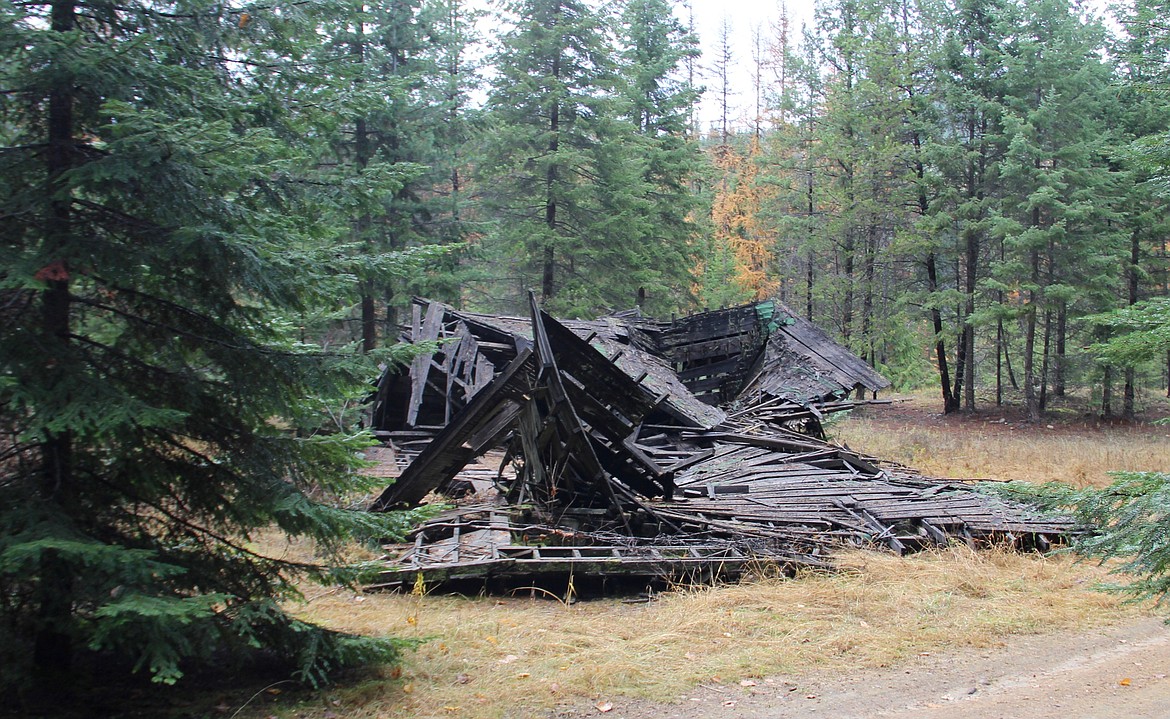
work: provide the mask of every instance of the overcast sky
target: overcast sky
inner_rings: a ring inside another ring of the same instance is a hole
[[[699,63],[707,67],[714,53],[723,19],[728,18],[733,36],[733,81],[736,97],[729,101],[733,108],[736,124],[741,126],[748,125],[748,117],[752,109],[751,46],[752,29],[758,26],[768,32],[771,23],[780,17],[780,0],[691,0],[696,30],[700,38],[703,55]],[[792,37],[799,38],[802,24],[811,21],[815,0],[786,0]],[[709,88],[700,114],[703,131],[719,116],[714,91],[716,84],[710,77],[701,77],[699,83]],[[498,29],[494,14],[490,12],[482,18],[480,29],[488,41]],[[688,22],[686,0],[675,0],[677,15],[684,24]],[[499,6],[491,0],[473,0],[473,5],[485,10],[493,10]],[[482,101],[477,92],[472,95]],[[597,5],[601,0],[591,0]]]
[[[753,29],[761,27],[765,37],[769,37],[771,24],[780,18],[781,1],[787,8],[791,40],[796,41],[801,36],[801,25],[812,21],[814,0],[691,0],[696,30],[699,35],[703,52],[702,64],[709,68],[717,46],[721,24],[724,18],[729,21],[733,39],[732,47],[734,69],[733,84],[737,96],[729,100],[737,125],[746,125],[754,109],[753,84],[751,76],[752,56],[751,42]],[[701,112],[702,129],[706,130],[719,116],[716,94],[718,83],[709,73],[701,81],[708,89]],[[676,12],[686,22],[685,2],[680,2]]]

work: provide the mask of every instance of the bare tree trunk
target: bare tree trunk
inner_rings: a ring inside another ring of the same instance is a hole
[[[966,299],[964,333],[964,345],[966,356],[963,380],[964,388],[963,397],[965,411],[975,411],[975,329],[971,321],[975,311],[975,303],[979,249],[980,244],[977,232],[968,231],[966,250],[965,285],[964,290]]]
[[[935,350],[939,371],[939,376],[943,400],[944,414],[951,414],[959,409],[959,402],[952,392],[940,309],[932,304],[930,314],[935,337]],[[938,291],[938,285],[936,257],[934,252],[929,252],[926,261],[926,266],[929,292],[933,295]]]
[[[1029,420],[1033,422],[1039,422],[1041,417],[1038,388],[1038,378],[1035,371],[1035,360],[1034,356],[1037,315],[1037,291],[1033,289],[1028,292],[1028,308],[1026,317],[1025,338],[1025,365],[1024,369],[1025,381],[1025,396]],[[1030,252],[1033,283],[1034,288],[1038,283],[1039,275],[1039,252],[1034,249]]]
[[[1008,375],[1009,381],[1013,389],[1019,391],[1019,384],[1010,359],[1010,343],[1007,339],[1007,332],[1005,327],[1004,335],[1005,337],[1005,343],[1003,349],[1004,362]]]
[[[1029,420],[1037,423],[1040,419],[1040,412],[1037,379],[1034,369],[1034,352],[1036,321],[1036,313],[1034,307],[1028,311],[1026,319],[1025,340],[1025,365],[1024,369],[1025,381],[1025,397]]]
[[[1044,314],[1044,331],[1040,380],[1039,407],[1041,412],[1046,411],[1047,407],[1048,385],[1048,377],[1050,357],[1051,324],[1051,310],[1046,310]]]
[[[1062,300],[1059,304],[1057,314],[1056,341],[1056,352],[1054,358],[1053,394],[1057,397],[1064,397],[1066,393],[1066,369],[1067,313],[1067,302]]]
[[[996,371],[995,375],[996,397],[996,407],[1002,406],[1003,402],[1003,386],[1002,377],[1004,349],[1004,329],[1002,317],[997,322],[996,347]]]
[[[1112,366],[1106,364],[1103,369],[1102,392],[1102,401],[1101,412],[1103,418],[1108,419],[1112,417]]]
[[[1127,270],[1127,302],[1131,307],[1138,302],[1139,292],[1139,278],[1138,274],[1140,259],[1140,239],[1139,232],[1135,229],[1131,234],[1130,250],[1131,250],[1129,266]],[[1125,378],[1122,415],[1125,420],[1132,421],[1135,417],[1135,390],[1136,374],[1134,366],[1130,366],[1125,369]]]
[[[555,249],[550,242],[543,247],[542,258],[541,303],[546,305],[555,295],[556,288],[555,273]],[[555,161],[549,164],[546,175],[545,222],[551,236],[555,236],[557,217],[557,206],[555,188],[558,178],[558,166]],[[550,157],[555,157],[559,150],[559,100],[554,100],[550,113],[549,124],[550,136],[548,148]],[[552,72],[553,77],[559,78],[561,58],[559,51],[554,57]]]
[[[863,262],[863,278],[862,319],[861,335],[864,346],[864,358],[870,365],[874,367],[873,316],[874,295],[878,229],[874,219],[868,227]]]
[[[813,322],[814,302],[815,262],[815,255],[812,249],[809,249],[808,256],[805,288],[806,298],[806,318],[809,322]],[[814,180],[812,171],[807,172],[806,193],[806,206],[807,218],[811,219],[815,214]]]
[[[360,299],[360,319],[362,338],[362,351],[366,353],[373,351],[377,346],[377,327],[378,323],[376,305],[370,283],[366,282],[363,287]]]
[[[1135,385],[1136,375],[1134,367],[1130,366],[1125,368],[1124,377],[1123,401],[1122,418],[1130,422],[1136,418],[1135,396]]]
[[[842,249],[844,268],[845,291],[842,316],[842,335],[847,346],[850,341],[852,333],[854,290],[854,261],[855,245],[853,228],[847,228],[845,238],[845,243]]]

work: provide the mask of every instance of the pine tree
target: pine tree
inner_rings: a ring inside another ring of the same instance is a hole
[[[509,4],[512,29],[501,38],[494,60],[496,79],[486,107],[486,131],[478,168],[485,212],[491,217],[491,228],[482,244],[489,259],[499,264],[494,277],[507,283],[489,293],[498,306],[518,303],[527,287],[539,286],[542,303],[554,313],[587,315],[628,306],[644,295],[677,307],[679,280],[687,263],[686,206],[672,206],[672,198],[686,203],[685,184],[691,150],[682,137],[683,102],[689,100],[689,88],[676,86],[670,74],[687,53],[670,48],[679,29],[665,21],[654,4],[645,6],[656,18],[643,37],[627,39],[631,53],[644,52],[649,45],[664,48],[665,56],[652,58],[658,64],[634,69],[624,78],[609,40],[610,20],[579,0],[521,0]]]
[[[1105,164],[1107,133],[1105,109],[1110,70],[1098,56],[1105,37],[1099,25],[1084,23],[1075,8],[1064,0],[1047,0],[1029,5],[1017,27],[1019,32],[1005,48],[1008,67],[1004,122],[1007,147],[1001,171],[1004,193],[997,230],[1004,238],[1006,257],[993,266],[993,277],[1005,287],[1018,288],[1024,298],[1020,306],[1024,331],[1025,396],[1031,418],[1037,422],[1046,405],[1052,365],[1063,374],[1068,315],[1098,311],[1112,291],[1123,244],[1106,222],[1112,219],[1113,174]]]
[[[261,555],[248,541],[262,527],[314,540],[333,557],[348,537],[392,535],[401,520],[336,509],[311,498],[351,491],[362,435],[351,432],[309,435],[292,431],[312,414],[307,397],[334,398],[361,390],[363,373],[294,340],[289,319],[332,296],[347,280],[332,277],[338,207],[303,189],[310,161],[271,129],[278,105],[261,70],[290,49],[271,44],[290,35],[297,18],[263,9],[230,11],[216,5],[54,1],[5,6],[0,35],[5,150],[0,155],[0,222],[5,250],[0,261],[0,430],[0,612],[6,631],[0,649],[5,685],[33,672],[53,692],[74,684],[72,659],[90,650],[115,653],[164,682],[176,681],[184,658],[207,656],[218,647],[264,647],[295,662],[300,678],[316,682],[339,665],[391,654],[395,643],[334,635],[289,617],[279,602],[298,596],[295,581],[305,575],[326,581],[342,576],[333,570]]]
[[[535,271],[543,305],[558,312],[578,311],[599,301],[587,282],[581,282],[580,266],[589,263],[598,239],[588,232],[600,215],[596,160],[601,138],[599,123],[613,112],[605,95],[612,92],[616,78],[602,19],[588,5],[578,0],[517,0],[508,4],[513,28],[502,37],[493,64],[497,74],[488,102],[487,119],[491,127],[479,165],[485,205],[496,221],[490,237],[484,240],[510,264],[509,258],[521,258],[519,285],[510,289],[517,303]]]
[[[1120,62],[1116,103],[1109,107],[1114,111],[1111,124],[1119,130],[1119,147],[1114,149],[1113,159],[1120,169],[1122,190],[1117,211],[1121,224],[1129,234],[1129,258],[1126,264],[1124,304],[1132,306],[1152,296],[1170,295],[1170,215],[1166,212],[1170,174],[1170,65],[1166,60],[1170,42],[1170,30],[1163,21],[1169,8],[1160,0],[1137,0],[1122,9],[1119,18],[1124,30],[1112,49]],[[1126,370],[1125,411],[1132,411],[1135,364],[1131,359]],[[1170,396],[1170,347],[1158,357],[1165,371],[1167,396]],[[1124,335],[1114,340],[1125,344],[1128,340]]]
[[[461,64],[467,19],[461,16],[457,1],[394,0],[371,5],[346,1],[318,8],[317,35],[323,40],[311,46],[306,62],[288,94],[305,98],[308,137],[303,142],[319,146],[322,166],[328,168],[334,183],[362,196],[352,207],[350,269],[356,276],[360,335],[366,352],[378,345],[380,335],[393,335],[397,311],[412,291],[440,290],[445,299],[457,299],[457,290],[446,283],[427,283],[432,272],[400,277],[388,272],[383,258],[413,247],[449,244],[460,240],[464,229],[457,219],[463,203],[459,196],[455,148],[466,140],[462,108],[465,101],[467,66]],[[330,126],[329,135],[319,135],[322,126]],[[385,305],[385,328],[378,312]]]
[[[955,306],[958,335],[955,343],[952,397],[968,411],[975,410],[976,352],[976,313],[979,301],[979,282],[986,273],[989,227],[999,195],[998,170],[1006,146],[1002,134],[1002,45],[1014,28],[1013,6],[1001,0],[962,0],[956,2],[946,33],[939,91],[943,108],[939,133],[956,139],[935,152],[937,170],[950,190],[934,205],[934,225],[952,239],[952,249],[945,253],[947,272],[955,277],[954,287],[961,297]]]
[[[658,316],[691,304],[685,290],[695,254],[697,198],[689,186],[701,169],[703,158],[696,138],[690,134],[690,113],[701,92],[684,75],[687,61],[698,56],[697,38],[685,29],[666,0],[630,0],[619,18],[618,39],[621,50],[619,71],[627,121],[634,126],[634,135],[608,151],[618,156],[638,158],[643,176],[629,180],[630,191],[643,205],[635,218],[642,221],[625,226],[626,243],[641,250],[638,265],[630,268],[638,281],[638,296],[651,292],[647,309]]]

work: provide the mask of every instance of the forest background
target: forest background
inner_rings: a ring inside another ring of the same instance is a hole
[[[725,23],[709,56],[701,57],[688,6],[664,0],[598,4],[548,1],[508,2],[489,23],[473,3],[418,1],[353,7],[308,37],[288,38],[259,65],[236,65],[238,81],[260,88],[262,77],[285,96],[282,125],[328,121],[331,135],[316,162],[352,182],[377,172],[394,174],[396,186],[352,213],[349,251],[360,268],[349,325],[369,349],[395,335],[411,294],[424,294],[467,309],[515,313],[529,288],[557,315],[586,317],[637,305],[657,317],[774,296],[835,335],[904,388],[935,383],[948,413],[1017,392],[1034,418],[1072,389],[1087,393],[1101,414],[1133,417],[1138,386],[1167,386],[1170,354],[1135,341],[1125,348],[1102,344],[1131,329],[1149,330],[1170,287],[1165,181],[1167,32],[1164,3],[1142,1],[1115,9],[1108,27],[1075,2],[823,2],[808,27],[793,28],[784,10],[739,47]],[[388,273],[368,258],[424,245],[448,249],[423,272]],[[259,9],[238,28],[254,43],[272,42],[280,11]],[[734,73],[748,64],[753,82],[746,104]],[[703,92],[717,119],[699,120]],[[1135,316],[1104,313],[1139,304]],[[298,70],[317,64],[312,84]],[[305,93],[332,93],[308,102]]]
[[[1019,392],[1035,420],[1055,398],[1078,391],[1107,415],[1134,416],[1141,394],[1170,383],[1170,222],[1166,210],[1170,161],[1170,8],[1164,0],[1138,0],[1117,8],[1112,32],[1067,0],[826,0],[802,34],[780,20],[738,48],[727,31],[703,59],[685,7],[663,0],[508,0],[490,25],[464,0],[228,2],[209,0],[0,0],[0,629],[0,683],[52,703],[71,682],[74,656],[119,656],[163,682],[177,681],[188,658],[218,656],[224,646],[268,650],[292,659],[298,677],[313,684],[338,667],[393,655],[395,640],[351,637],[308,626],[285,611],[304,578],[355,583],[362,571],[341,561],[354,541],[396,537],[413,517],[371,514],[342,501],[363,490],[357,452],[369,444],[357,411],[380,364],[404,360],[393,344],[415,293],[471,310],[519,312],[530,289],[558,317],[587,317],[636,306],[657,318],[774,296],[832,333],[903,388],[935,383],[948,413]],[[249,537],[268,529],[315,540],[327,559],[316,565],[261,554]],[[754,80],[748,123],[736,121],[730,101],[736,63],[750,63]],[[720,110],[714,127],[700,128],[697,110],[704,85]]]

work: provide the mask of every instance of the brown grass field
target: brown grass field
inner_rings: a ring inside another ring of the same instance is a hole
[[[344,631],[425,639],[419,649],[404,654],[402,664],[314,695],[261,693],[237,716],[310,718],[550,717],[561,707],[585,707],[624,695],[667,701],[699,686],[739,688],[740,682],[780,674],[792,676],[894,664],[926,651],[994,646],[1010,635],[1092,627],[1117,622],[1150,610],[1126,605],[1094,587],[1109,577],[1106,569],[1068,555],[1044,556],[1000,550],[977,552],[958,547],[901,559],[880,551],[850,551],[838,556],[839,573],[806,573],[793,579],[764,578],[722,587],[680,587],[647,603],[629,604],[618,598],[567,604],[545,598],[421,596],[308,590],[309,601],[298,612],[305,618]],[[1022,424],[1010,409],[954,418],[939,417],[932,397],[917,394],[891,406],[870,407],[832,426],[832,438],[862,452],[909,464],[933,476],[1069,482],[1080,485],[1105,485],[1110,470],[1170,468],[1170,427],[1149,425],[1111,426],[1084,422],[1073,412],[1039,426]],[[1170,414],[1156,399],[1146,418]]]

